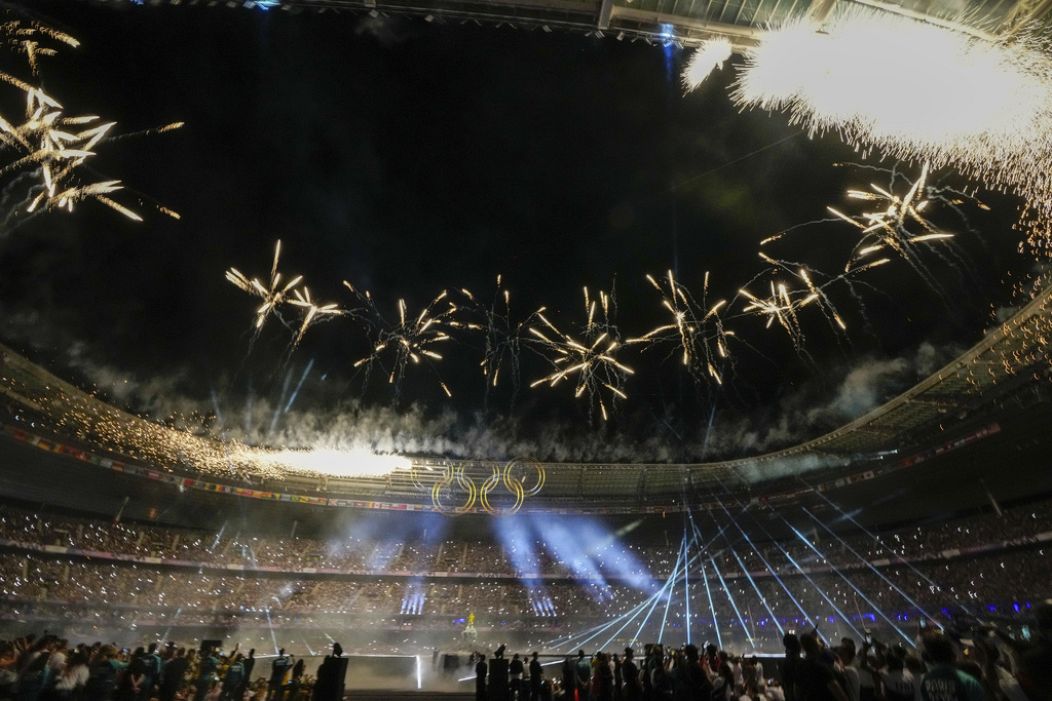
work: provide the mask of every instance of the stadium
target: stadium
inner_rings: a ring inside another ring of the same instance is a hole
[[[781,701],[1033,701],[1052,698],[1052,382],[1052,245],[1052,63],[1047,2],[522,0],[405,2],[330,0],[3,2],[0,293],[0,697],[28,701],[330,701],[345,698]]]

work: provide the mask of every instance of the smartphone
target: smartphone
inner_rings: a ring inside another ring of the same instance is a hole
[[[872,635],[868,630],[865,634],[865,641],[867,645],[872,645],[873,641],[873,639]]]
[[[1029,625],[1023,625],[1021,628],[1021,639],[1028,642],[1031,641],[1031,630]]]
[[[922,631],[926,629],[927,627],[927,622],[926,618],[922,617],[919,620],[919,627]]]

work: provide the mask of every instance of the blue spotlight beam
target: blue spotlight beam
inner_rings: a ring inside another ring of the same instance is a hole
[[[689,571],[689,567],[685,566],[683,570],[684,584],[684,594],[686,629],[686,640],[687,644],[692,644],[691,625],[690,592]],[[685,532],[683,545],[685,554],[685,558],[689,564],[689,544]]]
[[[778,574],[776,570],[765,557],[760,550],[754,543],[746,531],[735,521],[735,525],[751,548],[781,587],[786,594],[803,616],[805,620],[810,621],[815,625],[818,620],[807,612]],[[730,512],[718,497],[714,497],[723,510],[730,516]],[[780,622],[779,629],[781,630]]]
[[[667,591],[667,587],[670,586],[672,580],[668,580],[658,593],[654,597],[653,601],[650,605],[650,610],[648,611],[634,637],[633,642],[637,641],[642,630],[645,626],[660,600],[661,594]],[[627,621],[604,642],[602,648],[609,646],[613,640],[615,640],[628,625],[635,620],[635,615]]]
[[[712,600],[711,592],[704,564],[704,550],[723,534],[728,526],[724,525],[718,529],[718,533],[703,546],[699,546],[697,553],[691,555],[688,548],[680,552],[672,574],[656,592],[632,608],[607,622],[578,633],[554,638],[549,643],[561,647],[578,647],[594,639],[620,622],[625,622],[608,640],[603,647],[607,645],[645,610],[649,608],[636,634],[637,639],[662,598],[674,584],[681,562],[685,571],[696,563],[700,563],[703,571],[703,579],[711,611],[718,644],[723,648],[718,619]],[[700,531],[694,523],[691,514],[691,521],[695,535],[690,541],[696,543],[701,537]],[[750,507],[747,505],[742,510],[743,514]]]
[[[682,560],[682,549],[677,558],[676,566],[673,573],[669,578],[661,591],[669,596],[669,602],[671,599],[670,591],[676,579],[675,575]],[[660,598],[655,598],[654,602],[638,628],[633,640],[638,640],[645,626],[660,600]],[[685,563],[684,566],[689,566],[689,563]]]
[[[666,593],[674,580],[670,576],[659,590],[628,612],[614,619],[606,625],[602,626],[602,630],[606,630],[621,620],[626,620],[600,647],[600,649],[606,648],[626,628],[634,621],[642,610],[649,605],[650,607],[634,639],[638,638],[664,593]],[[573,646],[576,647],[592,640],[602,632],[601,630]],[[677,560],[676,569],[679,565],[679,560]]]
[[[676,565],[670,578],[671,585],[668,594],[658,638],[658,643],[663,643],[663,637],[671,602],[675,591],[676,581],[678,580],[679,566],[683,561],[684,553],[684,547],[686,543],[686,532],[680,545],[679,552]]]
[[[730,551],[742,570],[761,603],[774,622],[780,634],[784,635],[784,630],[780,623],[768,604],[765,597],[760,591],[757,585],[745,564],[736,552],[733,547],[730,547]]]
[[[844,613],[823,589],[817,585],[811,577],[781,545],[775,541],[772,541],[776,546],[793,566],[812,586],[815,590],[832,608],[852,631],[861,638],[864,639],[864,634],[851,623],[849,616]],[[812,620],[815,625],[815,629],[818,630],[818,621]]]
[[[808,614],[778,574],[776,570],[760,552],[744,529],[735,521],[736,526],[781,586],[786,593],[803,615],[805,619],[810,621],[821,638],[828,644],[828,639],[819,631],[818,619]],[[787,557],[797,571],[807,579],[824,600],[829,601],[825,594],[789,555],[762,525],[757,523],[760,529],[779,549]],[[719,498],[715,497],[722,509],[730,515],[729,511]],[[858,635],[863,635],[852,626],[849,620],[845,619],[846,624]],[[834,603],[834,610],[839,611]]]
[[[844,574],[834,567],[833,571],[846,583],[893,628],[908,645],[915,648],[915,643],[911,637],[903,631],[873,602]],[[828,563],[828,560],[824,554],[806,538],[806,536],[782,518],[799,539],[821,558]]]
[[[725,535],[724,538],[731,553],[739,565],[743,573],[748,580],[761,603],[771,617],[780,634],[784,635],[784,630],[777,617],[771,609],[767,602],[744,563],[738,555],[730,538]],[[734,525],[753,549],[755,552],[756,549],[747,535],[723,504],[717,498],[717,501],[730,518]],[[768,568],[777,580],[777,575],[764,559],[764,563]],[[791,594],[789,598],[793,598]],[[762,554],[760,557],[763,560]]]
[[[930,614],[925,609],[882,573],[863,556],[853,548],[842,538],[827,526],[805,507],[802,509],[814,521],[838,541],[870,570],[891,587],[910,604],[942,630],[944,627]]]
[[[649,606],[650,610],[647,613],[636,636],[638,638],[660,600],[673,583],[674,576],[671,575],[657,591],[631,609],[607,622],[589,629],[578,634],[573,634],[565,638],[560,636],[548,642],[557,643],[557,647],[567,646],[576,647],[590,641],[619,622],[625,620],[625,624],[615,632],[611,639],[615,638],[633,620]],[[696,562],[703,561],[704,552],[699,552],[691,556],[687,549],[686,563],[682,565],[686,570]],[[675,575],[684,557],[682,549],[673,571]],[[714,609],[713,614],[718,639],[719,631]],[[695,540],[700,534],[695,525]],[[706,577],[705,584],[708,591],[708,583]],[[709,597],[711,609],[711,593]]]
[[[578,646],[593,639],[603,632],[625,619],[632,620],[637,616],[649,605],[657,600],[668,585],[668,580],[654,593],[632,608],[607,622],[593,627],[579,633],[564,637],[560,636],[548,642],[555,643],[562,640],[556,647],[561,647],[575,641],[579,641]],[[584,640],[580,639],[590,633],[594,634]]]
[[[588,630],[583,633],[569,637],[558,646],[578,647],[598,637],[603,631],[607,630],[623,620],[626,622],[611,636],[611,640],[627,627],[649,604],[650,610],[647,614],[647,619],[656,607],[663,593],[667,590],[672,578],[670,577],[665,582],[655,593],[629,610],[606,623]],[[676,565],[678,569],[679,560]]]
[[[723,649],[722,639],[720,631],[720,628],[715,609],[708,580],[706,569],[703,562],[702,564],[702,575],[709,605],[709,609],[712,615],[713,625],[718,645],[720,649]]]
[[[701,563],[702,573],[702,579],[705,589],[709,606],[709,610],[712,616],[713,626],[719,648],[723,648],[721,632],[719,623],[711,593],[711,589],[708,580],[707,571],[704,564],[703,558]],[[696,524],[693,518],[693,514],[688,508],[688,516],[690,524],[693,530],[695,543],[702,537],[700,529]],[[702,557],[705,551],[712,542],[710,539],[709,543],[699,549],[698,557]],[[723,532],[724,528],[720,527],[718,535]]]
[[[832,507],[844,518],[849,521],[902,564],[907,567],[931,586],[942,589],[940,585],[931,579],[905,558],[893,549],[889,549],[878,536],[867,529],[852,516],[801,477],[796,477],[815,494]],[[966,604],[962,603],[958,599],[958,603],[965,612],[971,615],[976,615]],[[954,598],[958,598],[956,593]]]
[[[787,559],[793,566],[812,586],[821,597],[844,621],[847,626],[857,635],[864,637],[863,633],[856,628],[850,620],[822,588],[818,586],[810,576],[791,556],[785,548],[775,539],[770,537],[770,533],[760,525],[761,530],[769,537],[771,541]],[[820,631],[818,625],[818,621],[812,617],[810,617],[815,626],[815,630],[821,638],[828,643],[828,639]],[[792,528],[791,524],[778,514],[779,516],[786,525]],[[722,507],[726,510],[726,506]],[[722,506],[722,503],[717,500]]]
[[[709,562],[713,567],[716,574],[743,630],[751,646],[755,649],[755,643],[753,638],[741,615],[733,596],[728,588],[724,579],[715,560],[710,555]]]

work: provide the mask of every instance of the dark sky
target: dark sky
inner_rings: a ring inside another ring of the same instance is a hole
[[[832,137],[811,142],[777,115],[738,113],[728,98],[729,70],[686,98],[676,78],[687,55],[680,50],[556,33],[430,24],[418,20],[180,7],[103,6],[64,2],[34,2],[35,12],[79,37],[83,46],[43,65],[43,84],[73,113],[99,113],[127,132],[180,119],[189,126],[177,133],[112,143],[99,150],[97,168],[182,213],[178,223],[145,208],[146,223],[134,224],[95,204],[33,221],[0,240],[0,302],[9,321],[6,339],[82,383],[93,379],[89,366],[115,368],[131,379],[172,378],[172,392],[204,400],[215,389],[224,407],[239,406],[249,396],[276,398],[285,374],[316,361],[297,408],[324,412],[364,393],[350,366],[368,347],[355,325],[341,321],[314,328],[288,364],[281,364],[287,333],[273,325],[246,360],[253,302],[222,279],[228,265],[264,275],[276,237],[285,241],[285,270],[304,274],[316,296],[348,303],[340,279],[371,289],[387,312],[404,296],[414,309],[445,287],[490,291],[495,274],[503,273],[520,314],[544,304],[563,320],[579,314],[581,286],[608,287],[616,281],[620,327],[630,336],[662,321],[657,299],[642,277],[675,266],[681,280],[697,291],[707,269],[716,295],[728,296],[759,270],[758,241],[784,228],[824,216],[826,204],[843,204],[843,189],[881,176],[833,165],[854,156]],[[851,326],[847,338],[837,338],[818,315],[804,316],[808,356],[797,354],[784,335],[754,319],[737,320],[736,365],[723,390],[698,392],[673,361],[624,356],[639,371],[626,386],[631,398],[609,427],[590,424],[582,402],[525,386],[545,372],[543,364],[523,356],[523,387],[512,410],[509,390],[497,391],[484,407],[476,341],[457,342],[441,369],[457,397],[446,401],[427,372],[407,377],[397,405],[388,388],[374,383],[362,398],[366,406],[418,406],[428,416],[451,408],[459,417],[450,431],[503,417],[510,430],[539,436],[551,425],[600,438],[662,438],[682,457],[697,457],[696,438],[714,402],[718,421],[773,425],[786,410],[833,401],[850,370],[900,357],[907,364],[878,395],[911,383],[917,346],[926,341],[942,352],[972,344],[1006,296],[1005,276],[1024,265],[1015,252],[1012,203],[993,198],[994,214],[968,210],[978,234],[959,236],[963,267],[928,257],[951,303],[944,302],[901,262],[872,273],[859,305],[842,287],[833,296]],[[779,252],[827,271],[839,267],[855,236],[849,226],[826,225],[797,231]],[[805,421],[793,438],[822,429]]]

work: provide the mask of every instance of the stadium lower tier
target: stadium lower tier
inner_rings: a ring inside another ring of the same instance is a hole
[[[795,575],[723,573],[707,553],[693,554],[689,568],[676,565],[669,576],[613,584],[595,580],[517,581],[417,576],[367,578],[214,573],[140,563],[112,562],[14,552],[0,553],[0,621],[11,635],[24,630],[65,630],[78,639],[134,640],[147,635],[185,639],[221,638],[247,645],[272,645],[277,634],[285,645],[305,655],[337,638],[352,652],[404,654],[509,644],[558,652],[584,647],[608,649],[648,641],[713,641],[737,651],[779,652],[782,632],[815,628],[832,639],[848,636],[860,640],[868,633],[887,642],[913,642],[921,618],[940,625],[962,615],[1022,624],[1035,602],[1052,594],[1052,559],[1040,544],[971,558],[912,564],[869,565],[854,569],[803,569]]]

